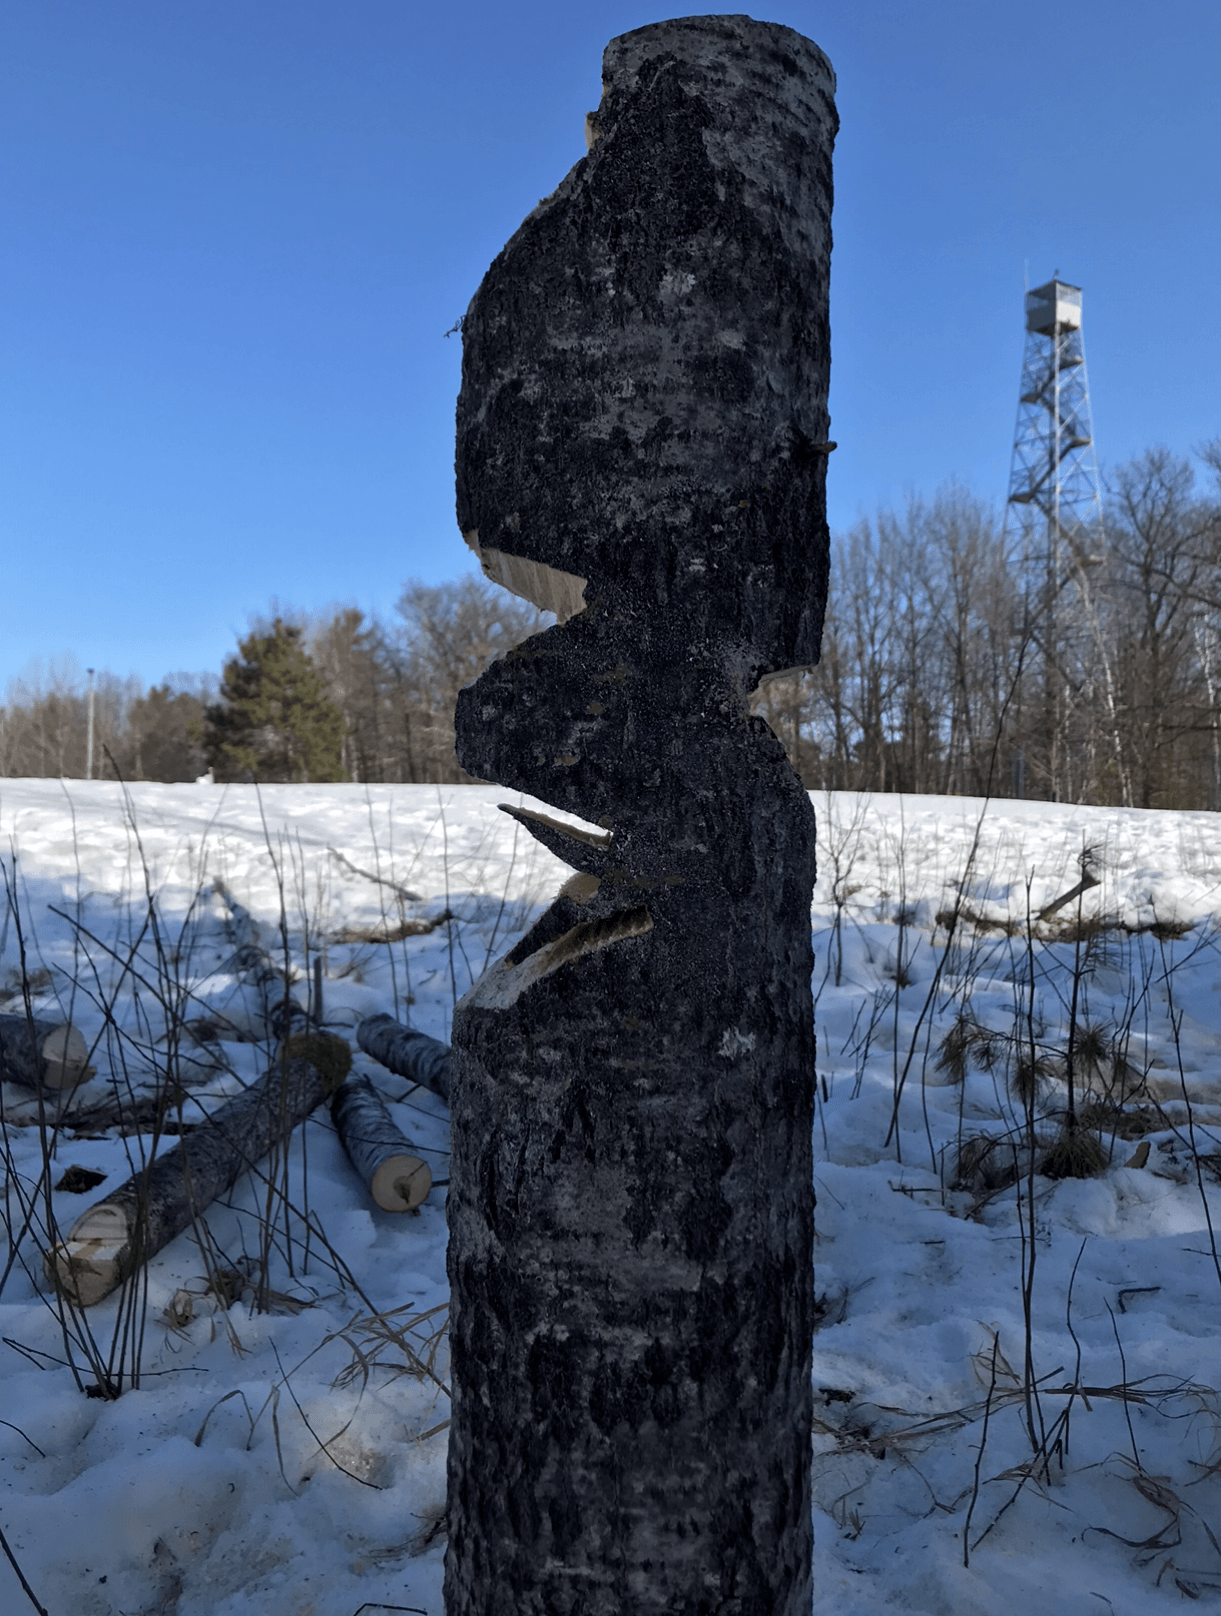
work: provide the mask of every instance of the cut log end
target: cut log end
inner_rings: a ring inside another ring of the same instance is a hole
[[[45,1092],[72,1090],[93,1075],[94,1069],[87,1064],[88,1050],[84,1036],[71,1025],[23,1015],[0,1015],[0,1079]]]
[[[66,1239],[44,1254],[44,1269],[51,1285],[70,1301],[82,1307],[93,1306],[123,1281],[131,1267],[131,1238],[127,1219],[119,1207],[103,1203],[86,1211],[73,1225]]]
[[[392,1212],[403,1212],[415,1209],[425,1200],[431,1188],[431,1170],[426,1163],[412,1156],[403,1154],[389,1157],[378,1167],[370,1182],[370,1192],[377,1205],[384,1210]]]
[[[87,1063],[87,1046],[83,1035],[73,1026],[66,1024],[54,1028],[42,1042],[40,1051],[42,1062],[41,1082],[44,1087],[52,1089],[73,1088],[85,1081],[93,1074]]]

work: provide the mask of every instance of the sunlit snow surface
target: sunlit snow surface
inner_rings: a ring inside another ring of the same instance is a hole
[[[911,1616],[1141,1612],[1221,1602],[1220,1288],[1203,1196],[1221,1225],[1221,957],[1212,926],[1221,909],[1221,841],[1217,817],[955,799],[814,794],[822,849],[814,909],[820,1100],[815,1137],[819,1327],[815,1340],[817,1606],[820,1616],[904,1610]],[[225,1311],[213,1297],[197,1238],[187,1233],[149,1263],[139,1388],[111,1402],[82,1395],[66,1359],[93,1381],[87,1353],[65,1337],[40,1280],[46,1186],[75,1164],[107,1175],[97,1190],[50,1193],[61,1229],[133,1171],[138,1139],[73,1137],[70,1112],[46,1171],[29,1091],[4,1086],[9,1237],[29,1225],[0,1297],[0,1524],[37,1596],[54,1616],[155,1612],[205,1616],[352,1616],[365,1601],[440,1614],[446,1401],[444,1186],[413,1216],[377,1211],[343,1155],[324,1107],[293,1138],[286,1211],[277,1201],[271,1312],[254,1312],[248,1290]],[[446,1039],[454,1001],[552,895],[568,872],[496,809],[499,788],[139,786],[0,780],[0,851],[21,920],[0,918],[0,994],[14,986],[22,946],[38,1014],[70,1018],[97,1047],[79,1105],[154,1092],[167,1063],[166,1022],[210,1016],[257,1028],[257,1009],[233,972],[231,915],[213,880],[255,919],[263,947],[297,967],[325,955],[324,1013],[337,1031],[382,1010]],[[1097,1180],[1036,1180],[1031,1352],[1041,1392],[1034,1423],[1051,1432],[1074,1384],[1102,1390],[1074,1399],[1067,1443],[1032,1480],[1024,1399],[1023,1237],[1015,1189],[955,1189],[958,1140],[1022,1130],[1012,1068],[1033,1039],[1044,1061],[1037,1106],[1049,1139],[1065,1103],[1062,1063],[1076,976],[1078,1022],[1123,1045],[1126,1075],[1107,1057],[1086,1085],[1142,1084],[1150,1150],[1144,1167],[1128,1167],[1139,1140],[1115,1139],[1111,1167]],[[206,1215],[215,1266],[255,1273],[267,1188],[247,1179]],[[445,1107],[357,1054],[439,1180],[448,1175]],[[267,1068],[267,1043],[223,1041],[220,1069],[179,1058],[190,1109],[217,1103]],[[1025,921],[1077,883],[1086,844],[1101,882],[1081,898],[1081,915],[1116,923],[1087,942],[1027,940]],[[963,1011],[992,1037],[990,1070],[973,1057],[961,1083],[938,1062],[941,1043]],[[85,1315],[103,1357],[132,1358],[117,1295]],[[456,918],[402,942],[337,941],[443,915]],[[0,1560],[0,1611],[32,1609]],[[408,1376],[403,1340],[436,1374]],[[958,902],[962,920],[947,954],[945,917]],[[971,1565],[961,1562],[969,1506]]]

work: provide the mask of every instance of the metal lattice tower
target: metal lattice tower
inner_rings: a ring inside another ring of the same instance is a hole
[[[1006,535],[1018,537],[1024,582],[1021,631],[1026,641],[1039,648],[1043,671],[1042,744],[1035,747],[1035,760],[1042,787],[1053,800],[1059,800],[1065,783],[1070,709],[1080,703],[1086,682],[1084,644],[1095,627],[1087,571],[1103,561],[1105,540],[1082,332],[1082,289],[1060,281],[1057,275],[1049,284],[1027,291],[1025,299],[1026,340],[1005,523]],[[1025,795],[1025,746],[1014,760],[1014,796]]]
[[[1025,537],[1024,552],[1028,565],[1043,560],[1054,592],[1063,587],[1063,569],[1088,565],[1101,556],[1104,542],[1100,486],[1094,445],[1082,331],[1082,289],[1055,279],[1025,294],[1026,341],[1008,497],[1007,527],[1014,523]]]

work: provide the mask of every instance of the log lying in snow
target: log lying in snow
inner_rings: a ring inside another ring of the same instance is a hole
[[[424,1087],[436,1094],[448,1104],[450,1091],[450,1046],[417,1031],[404,1027],[386,1013],[364,1018],[357,1027],[357,1041],[361,1049],[392,1072]]]
[[[414,1209],[425,1199],[432,1185],[429,1166],[412,1153],[416,1147],[396,1128],[383,1101],[368,1076],[349,1077],[332,1099],[332,1118],[348,1156],[360,1177],[365,1181],[377,1206],[396,1213]]]
[[[231,966],[246,985],[257,993],[269,1031],[280,1040],[307,1030],[309,1023],[308,1014],[291,995],[283,968],[277,968],[267,951],[259,946],[257,928],[248,910],[235,899],[221,879],[216,878],[212,888],[229,909],[228,928],[236,946]]]
[[[291,1057],[283,1068],[278,1064],[243,1093],[230,1100],[157,1159],[77,1219],[65,1240],[43,1256],[47,1278],[69,1299],[84,1307],[98,1302],[190,1225],[191,1221],[310,1114],[342,1081],[347,1069],[337,1054],[351,1056],[342,1040],[322,1037],[298,1042],[320,1046],[315,1060]],[[318,1067],[333,1067],[328,1078]]]
[[[76,1087],[93,1074],[87,1063],[87,1047],[83,1035],[69,1024],[29,1018],[24,1015],[0,1015],[0,1079],[37,1089],[58,1090]]]
[[[1038,912],[1037,920],[1044,921],[1050,918],[1060,910],[1089,890],[1100,885],[1100,878],[1093,874],[1089,868],[1083,867],[1082,879],[1071,889],[1049,904]]]

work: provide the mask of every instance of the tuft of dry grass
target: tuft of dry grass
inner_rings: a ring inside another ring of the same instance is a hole
[[[1104,1172],[1108,1164],[1107,1154],[1094,1134],[1079,1126],[1065,1128],[1043,1157],[1038,1170],[1042,1176],[1057,1180],[1069,1178],[1094,1178]]]
[[[352,1064],[351,1048],[345,1039],[327,1034],[300,1033],[288,1038],[283,1047],[283,1054],[286,1060],[302,1059],[312,1066],[325,1081],[329,1092],[336,1091],[348,1075]]]
[[[1078,1120],[1081,1127],[1101,1135],[1109,1135],[1125,1140],[1138,1140],[1150,1133],[1160,1131],[1166,1127],[1165,1117],[1157,1108],[1150,1106],[1126,1107],[1106,1099],[1092,1100],[1081,1109]]]
[[[1010,1089],[1016,1098],[1026,1107],[1032,1105],[1043,1082],[1054,1075],[1057,1069],[1057,1064],[1053,1056],[1046,1052],[1037,1050],[1032,1053],[1029,1048],[1023,1048],[1017,1056],[1009,1080]]]
[[[962,1083],[972,1062],[984,1070],[991,1070],[996,1061],[1001,1036],[992,1030],[981,1025],[968,1012],[964,1011],[959,1014],[938,1047],[937,1066],[946,1073],[954,1083]]]

